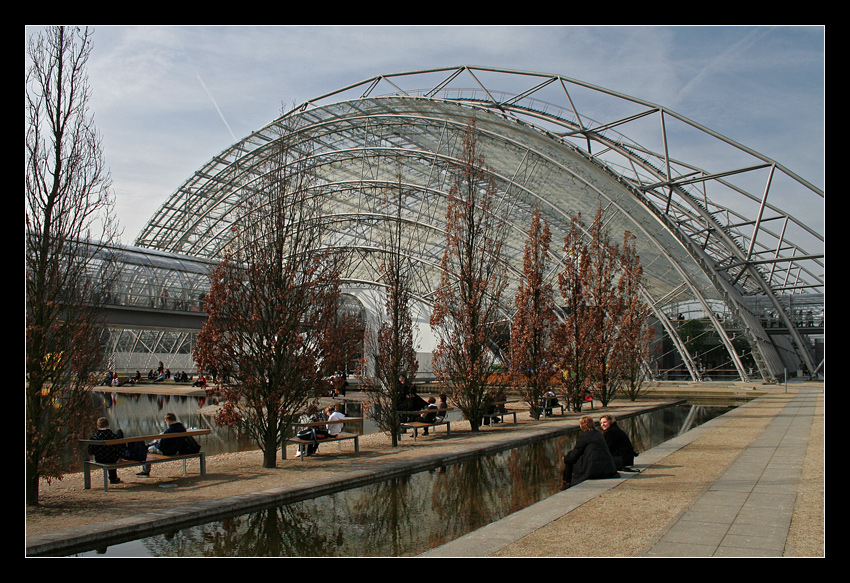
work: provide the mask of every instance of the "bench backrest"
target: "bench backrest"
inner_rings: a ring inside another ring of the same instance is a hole
[[[328,424],[336,424],[350,422],[362,421],[365,419],[362,417],[346,417],[342,419],[313,422],[298,423],[294,424],[301,427],[315,427],[322,426]]]
[[[140,441],[147,441],[156,440],[164,438],[168,439],[209,434],[211,430],[206,429],[202,430],[195,430],[183,432],[177,432],[164,434],[146,435],[107,440],[95,440],[87,439],[78,441],[82,445],[114,445],[123,444]]]
[[[397,411],[398,414],[402,414],[409,415],[416,414],[435,413],[452,411],[455,408],[451,407],[446,408],[436,409],[429,409],[414,411]]]

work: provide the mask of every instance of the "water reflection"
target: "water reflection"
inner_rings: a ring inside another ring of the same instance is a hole
[[[253,450],[257,448],[256,443],[239,433],[236,429],[216,426],[213,417],[200,413],[206,398],[193,396],[114,393],[94,393],[95,405],[101,409],[101,415],[109,419],[111,428],[123,430],[125,436],[159,434],[165,429],[164,418],[165,413],[173,412],[188,429],[210,429],[211,433],[201,438],[204,449],[208,455],[238,451]]]
[[[558,492],[560,485],[560,457],[575,443],[576,433],[438,468],[317,498],[255,512],[111,547],[98,553],[116,556],[199,556],[220,557],[255,556],[331,557],[406,556],[421,553],[517,511]],[[618,420],[619,425],[629,434],[638,451],[645,451],[679,434],[685,427],[690,428],[728,411],[731,407],[677,406]]]

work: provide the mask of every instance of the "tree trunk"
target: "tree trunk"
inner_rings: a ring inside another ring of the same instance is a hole
[[[276,468],[277,448],[278,443],[277,428],[276,424],[270,421],[264,435],[262,451],[263,451],[263,468]],[[285,448],[285,441],[280,445]]]
[[[26,492],[26,502],[27,506],[37,506],[39,503],[39,474],[37,462],[27,461],[26,466],[26,484],[25,488]]]

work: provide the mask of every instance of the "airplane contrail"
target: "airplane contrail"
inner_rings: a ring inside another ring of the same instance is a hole
[[[238,141],[226,120],[223,115],[215,100],[200,76],[200,74],[196,72],[196,76],[212,102],[222,120],[230,133],[232,137],[234,142]]]

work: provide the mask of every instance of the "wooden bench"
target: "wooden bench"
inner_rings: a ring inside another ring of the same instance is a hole
[[[205,459],[205,454],[204,450],[191,454],[181,454],[169,456],[147,452],[146,461],[121,459],[113,463],[101,463],[94,460],[88,452],[88,446],[92,445],[97,446],[124,445],[133,442],[143,442],[154,441],[164,438],[168,439],[209,434],[212,430],[204,429],[164,434],[146,435],[107,440],[79,440],[83,453],[84,489],[91,489],[91,468],[102,468],[104,491],[108,491],[109,484],[108,471],[131,467],[182,460],[184,476],[187,472],[186,461],[190,459],[199,459],[201,476],[206,474]]]
[[[539,400],[538,405],[544,417],[554,414],[553,409],[557,408],[561,408],[561,415],[563,416],[568,409],[568,403],[559,401],[556,397],[544,397]],[[551,412],[547,415],[546,411],[550,411]]]
[[[302,439],[296,436],[287,438],[285,442],[297,444],[299,455],[302,461],[307,457],[306,450],[308,445],[319,444],[331,442],[341,442],[347,440],[354,440],[355,453],[359,453],[359,434],[344,432],[340,431],[337,435],[314,439]],[[360,421],[363,421],[364,417],[347,417],[341,420],[300,423],[293,424],[298,427],[318,427],[325,426],[329,424],[335,424]],[[282,450],[282,459],[287,459],[285,446]],[[341,451],[341,443],[338,443],[339,447]]]
[[[557,407],[561,408],[561,415],[563,416],[566,411],[570,410],[568,401],[560,402],[560,401],[554,406],[548,406],[546,402],[549,399],[555,399],[553,398],[547,398],[544,397],[538,402],[540,409],[544,412],[544,416],[546,410],[553,409]],[[584,397],[583,401],[586,405],[588,402],[593,410],[594,406],[594,400],[592,396],[589,395]]]
[[[416,411],[402,411],[396,412],[400,415],[413,415],[420,416],[423,414],[434,414],[438,417],[432,422],[418,421],[401,422],[400,427],[403,429],[412,429],[413,433],[414,441],[416,441],[418,436],[418,430],[445,425],[447,428],[447,434],[450,434],[450,422],[445,418],[447,413],[454,409],[451,407],[439,409],[428,409]]]
[[[504,418],[509,415],[513,415],[513,422],[516,423],[516,411],[505,409],[501,411],[496,411],[482,416],[482,425],[485,421],[490,420],[499,419],[499,421],[504,422]],[[509,401],[502,401],[494,402],[493,405],[497,407],[512,403],[520,402],[517,400],[513,400]]]

